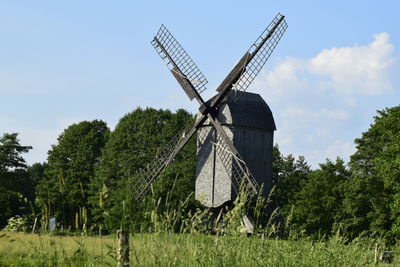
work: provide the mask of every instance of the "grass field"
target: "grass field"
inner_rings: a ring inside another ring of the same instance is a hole
[[[334,238],[326,242],[298,241],[288,241],[240,236],[235,237],[219,236],[210,236],[190,234],[136,234],[131,236],[131,266],[369,266],[400,266],[400,262],[395,256],[391,264],[381,262],[377,260],[384,247],[372,242],[360,241],[344,244],[340,238]],[[114,236],[98,237],[38,235],[4,232],[0,232],[0,266],[116,266],[116,249],[117,241]],[[398,255],[399,251],[398,247],[393,250],[394,255]]]

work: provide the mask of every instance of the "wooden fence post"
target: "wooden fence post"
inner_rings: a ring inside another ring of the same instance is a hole
[[[127,230],[122,230],[122,229],[117,231],[118,242],[117,257],[117,267],[129,267],[130,265],[130,260],[129,255],[130,251],[129,242],[129,231]]]
[[[36,216],[35,218],[32,230],[32,234],[34,234],[36,229],[37,221],[38,218]]]

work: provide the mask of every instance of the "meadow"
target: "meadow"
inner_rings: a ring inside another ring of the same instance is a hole
[[[395,256],[390,263],[380,261],[379,257],[384,250],[384,245],[375,241],[359,239],[349,242],[338,236],[334,236],[328,240],[323,241],[266,239],[259,236],[226,236],[195,234],[180,234],[155,233],[151,234],[132,234],[130,240],[131,250],[130,254],[131,266],[400,266],[400,260]],[[0,266],[116,266],[116,251],[118,242],[114,235],[104,236],[58,236],[46,234],[30,234],[6,232],[2,231],[0,235]],[[400,249],[398,246],[391,249],[394,255],[399,255]]]

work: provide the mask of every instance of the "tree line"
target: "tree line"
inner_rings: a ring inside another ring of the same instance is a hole
[[[194,137],[152,187],[147,197],[139,204],[134,201],[129,191],[129,184],[177,131],[194,122],[194,117],[184,109],[175,111],[137,108],[120,119],[115,129],[111,132],[104,121],[98,120],[80,122],[66,128],[48,152],[47,161],[28,166],[22,156],[33,147],[20,145],[17,133],[5,133],[0,139],[0,228],[5,227],[8,218],[17,215],[23,216],[30,221],[38,217],[42,228],[46,228],[49,217],[56,217],[64,229],[94,231],[101,229],[112,231],[119,228],[122,222],[137,231],[143,231],[143,225],[151,221],[155,208],[159,213],[167,209],[185,209],[180,211],[190,213],[202,207],[193,197],[196,162],[196,141]],[[347,165],[342,159],[327,160],[313,171],[303,156],[296,158],[291,155],[282,155],[277,144],[273,151],[273,179],[274,187],[269,203],[284,221],[291,234],[316,238],[328,236],[339,231],[349,238],[355,238],[361,236],[382,237],[392,241],[400,236],[400,105],[378,111],[371,126],[355,140],[356,150]],[[186,204],[183,208],[180,204],[183,200]]]

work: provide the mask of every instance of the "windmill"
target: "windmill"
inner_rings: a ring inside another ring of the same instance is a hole
[[[197,135],[196,198],[202,201],[205,206],[216,207],[227,201],[234,199],[241,191],[249,196],[253,196],[260,192],[260,188],[264,185],[264,192],[268,192],[268,186],[271,182],[271,165],[273,133],[275,126],[271,112],[266,104],[259,95],[246,92],[246,90],[265,64],[287,28],[287,23],[279,12],[217,88],[217,94],[208,101],[204,101],[202,94],[206,88],[207,80],[191,58],[163,24],[151,42],[163,61],[167,62],[168,67],[191,101],[195,98],[200,105],[198,114],[194,125],[179,132],[157,155],[141,172],[131,185],[131,190],[136,200],[140,201],[153,183],[194,135]],[[251,140],[244,141],[246,133],[263,140],[266,146],[251,145]],[[261,156],[255,159],[248,147],[257,149]],[[247,128],[253,129],[254,125],[262,127],[251,132]],[[244,121],[243,126],[236,121]],[[253,121],[253,125],[248,125],[249,121]],[[227,112],[233,116],[228,117]]]

